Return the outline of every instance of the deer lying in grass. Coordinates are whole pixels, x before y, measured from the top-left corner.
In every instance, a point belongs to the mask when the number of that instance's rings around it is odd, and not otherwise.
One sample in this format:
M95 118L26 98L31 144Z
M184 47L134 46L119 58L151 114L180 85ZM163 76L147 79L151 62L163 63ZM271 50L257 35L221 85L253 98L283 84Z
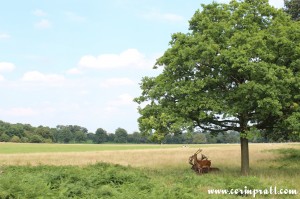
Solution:
M203 149L199 149L196 153L189 158L189 162L192 166L193 164L192 169L194 170L200 174L202 174L204 168L208 170L208 172L209 172L211 164L211 161L207 159L207 157L203 155L201 156L201 160L198 159L197 156L202 150Z

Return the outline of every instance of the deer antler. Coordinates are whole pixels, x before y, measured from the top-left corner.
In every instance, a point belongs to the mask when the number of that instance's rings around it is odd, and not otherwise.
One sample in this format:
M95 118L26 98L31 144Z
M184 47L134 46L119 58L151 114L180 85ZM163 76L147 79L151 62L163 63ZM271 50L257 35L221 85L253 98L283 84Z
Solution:
M199 154L202 150L201 148L199 149L195 152L195 154Z

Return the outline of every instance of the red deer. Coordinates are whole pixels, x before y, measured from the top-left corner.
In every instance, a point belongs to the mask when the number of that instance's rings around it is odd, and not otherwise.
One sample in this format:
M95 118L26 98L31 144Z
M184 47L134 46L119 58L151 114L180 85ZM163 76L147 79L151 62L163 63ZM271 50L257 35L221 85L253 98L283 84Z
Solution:
M206 159L208 158L207 157L203 155L201 156L201 160L198 160L197 156L202 150L203 149L199 149L196 153L189 158L189 162L192 166L193 164L192 169L194 170L200 174L204 173L203 172L204 167L209 172L211 164L211 161Z

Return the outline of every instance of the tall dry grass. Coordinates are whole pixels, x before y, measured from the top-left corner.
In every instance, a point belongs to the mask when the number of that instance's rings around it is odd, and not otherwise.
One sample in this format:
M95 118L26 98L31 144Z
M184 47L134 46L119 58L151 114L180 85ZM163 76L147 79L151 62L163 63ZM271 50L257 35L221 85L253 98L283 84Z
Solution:
M161 167L186 167L188 163L188 157L192 155L198 148L188 148L177 147L179 148L163 149L126 150L112 151L80 152L47 153L6 154L0 154L0 165L84 165L93 164L99 162L105 162L123 165L129 165L135 167L160 168ZM208 156L211 161L212 161L212 167L227 168L227 169L240 167L240 144L224 144L222 145L202 145L202 153ZM279 157L277 155L271 152L267 152L267 150L283 148L300 148L300 145L290 144L285 143L283 144L250 144L249 148L250 150L250 167L261 167L265 164L272 164L272 161L264 161L267 160L271 160Z

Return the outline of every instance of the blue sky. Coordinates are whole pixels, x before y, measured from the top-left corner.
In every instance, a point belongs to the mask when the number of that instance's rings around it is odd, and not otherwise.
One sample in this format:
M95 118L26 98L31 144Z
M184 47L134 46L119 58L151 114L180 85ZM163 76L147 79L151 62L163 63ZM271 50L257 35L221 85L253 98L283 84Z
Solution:
M57 125L78 125L88 128L89 132L94 132L98 128L102 128L112 133L119 127L125 128L129 133L138 130L137 117L138 119L137 105L131 100L141 94L139 84L143 76L153 76L158 74L159 70L152 69L156 59L167 49L172 33L188 31L188 21L201 4L207 4L212 0L163 0L55 0L50 1L42 0L30 0L24 1L14 0L6 1L2 0L0 10L0 120L12 123L26 123L36 126L41 125L53 127ZM283 0L273 0L269 3L279 8L283 6ZM224 0L218 2L229 2Z

